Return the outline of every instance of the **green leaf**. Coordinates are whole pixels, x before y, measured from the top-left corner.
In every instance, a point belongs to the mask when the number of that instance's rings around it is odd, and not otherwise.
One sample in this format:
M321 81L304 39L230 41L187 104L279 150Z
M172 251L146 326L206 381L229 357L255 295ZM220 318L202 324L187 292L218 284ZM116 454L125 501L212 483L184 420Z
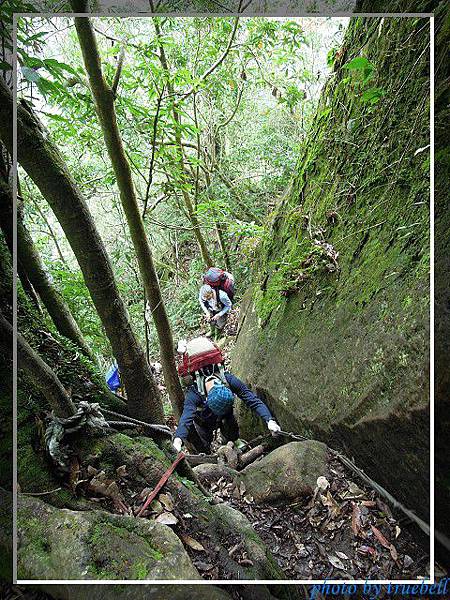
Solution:
M75 75L77 74L77 71L72 67L66 63L60 62L55 59L43 59L43 64L50 72L54 72L59 73L62 71L67 71Z
M11 70L12 68L12 66L8 63L5 61L0 61L0 70Z
M385 93L385 91L381 88L372 88L368 90L367 90L362 94L361 99L364 103L365 102L373 104L377 103L380 99Z
M25 66L24 65L21 69L23 75L27 81L33 82L37 82L41 79L41 75L35 70L29 67Z
M363 57L355 57L349 62L344 65L344 68L351 70L368 70L373 71L374 66L367 58Z

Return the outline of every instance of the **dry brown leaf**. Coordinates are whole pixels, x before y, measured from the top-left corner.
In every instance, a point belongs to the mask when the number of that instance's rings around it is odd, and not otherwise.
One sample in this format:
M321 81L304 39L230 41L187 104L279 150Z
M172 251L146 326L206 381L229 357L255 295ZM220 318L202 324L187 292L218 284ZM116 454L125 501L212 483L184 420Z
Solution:
M354 482L350 481L349 484L348 489L350 493L354 496L359 497L364 495L364 491L359 488Z
M376 550L373 547L364 545L362 546L361 546L356 550L360 553L367 554L369 554L375 557L377 554Z
M183 542L191 548L197 551L205 551L205 549L203 545L199 542L190 536L188 535L181 535Z
M112 481L108 486L105 491L105 495L113 499L117 499L121 496L119 488L116 482Z
M408 555L406 555L405 554L403 563L405 568L406 568L410 567L413 563L414 562L412 558Z
M335 554L340 558L344 560L348 560L348 556L344 553L340 551L335 551Z
M389 547L390 553L394 561L397 561L398 559L398 554L396 549L394 545L392 544L391 543Z
M173 511L174 507L174 501L172 496L169 492L165 494L160 494L159 496L159 500L166 510L171 511L169 512Z
M116 472L119 477L126 477L127 475L127 470L126 465L122 465L116 468Z
M339 506L332 496L329 490L327 492L326 499L322 494L321 497L322 503L329 508L329 513L332 518L334 518L339 515L341 511Z
M98 478L94 478L90 481L89 486L89 490L97 494L105 496L108 485L104 482L97 479Z
M371 525L371 527L372 531L379 542L382 546L388 549L390 549L390 545L391 545L379 530L375 526Z
M94 476L98 473L98 469L97 469L91 465L88 465L87 468L87 474L89 477L93 477Z
M325 491L329 486L329 482L326 477L322 476L319 476L317 479L317 486L320 490Z
M165 512L163 513L162 513L156 517L155 521L161 524L168 525L174 525L178 523L178 520L176 516L172 513Z
M331 555L329 555L328 558L329 562L336 568L341 570L345 570L345 566L340 559L335 556Z
M377 506L381 512L385 514L388 518L393 518L392 515L392 513L388 505L378 498L377 497L376 502Z
M358 536L360 532L361 524L361 512L358 504L354 503L353 502L352 523L352 530L355 536Z
M362 505L369 508L372 508L376 506L376 502L375 501L371 501L365 500L361 502Z
M150 504L149 509L153 512L154 512L158 514L162 513L164 510L164 508L160 501L155 499Z

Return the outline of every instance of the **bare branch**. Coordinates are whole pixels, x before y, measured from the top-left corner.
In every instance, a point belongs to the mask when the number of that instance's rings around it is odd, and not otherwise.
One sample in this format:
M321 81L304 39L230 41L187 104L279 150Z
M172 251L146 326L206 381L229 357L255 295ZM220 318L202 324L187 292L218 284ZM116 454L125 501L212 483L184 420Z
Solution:
M239 22L239 17L236 17L233 29L231 34L226 48L222 54L217 60L202 76L199 83L203 83L207 78L210 75L220 66L230 52L237 30ZM186 99L193 93L197 90L197 86L191 88L188 92L182 94L178 101L179 102Z
M156 138L158 126L159 115L164 91L164 85L159 93L155 115L153 123L152 147L152 151L149 169L149 173L147 182L146 193L144 201L144 205L142 215L143 220L146 213L151 185L153 180L154 164L156 148Z
M117 92L118 87L122 70L125 56L125 51L123 47L122 48L120 52L116 71L115 73L113 82L111 88L112 93L114 98L116 98Z
M217 129L216 127L216 132L221 128L226 127L231 121L233 119L237 112L242 98L244 86L242 85L239 91L237 100L236 105L230 116L223 122L218 124Z

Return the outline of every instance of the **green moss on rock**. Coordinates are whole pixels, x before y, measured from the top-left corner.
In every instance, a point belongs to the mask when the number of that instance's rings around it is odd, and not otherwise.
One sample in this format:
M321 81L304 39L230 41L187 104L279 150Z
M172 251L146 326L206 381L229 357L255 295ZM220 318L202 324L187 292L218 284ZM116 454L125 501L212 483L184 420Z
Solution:
M348 447L373 476L408 504L413 500L424 518L428 515L429 461L428 400L429 380L429 182L427 174L429 154L429 73L428 54L429 30L422 19L360 18L351 19L340 60L325 86L309 136L303 145L293 183L274 211L256 259L252 282L242 302L240 332L232 358L232 368L266 401L284 428ZM366 58L373 67L369 87L384 90L376 103L364 102L361 78L345 66L355 56ZM323 256L310 252L318 240L338 253L336 270L328 269ZM242 409L241 429L243 437L253 437L255 421ZM418 492L412 500L409 492L413 486Z

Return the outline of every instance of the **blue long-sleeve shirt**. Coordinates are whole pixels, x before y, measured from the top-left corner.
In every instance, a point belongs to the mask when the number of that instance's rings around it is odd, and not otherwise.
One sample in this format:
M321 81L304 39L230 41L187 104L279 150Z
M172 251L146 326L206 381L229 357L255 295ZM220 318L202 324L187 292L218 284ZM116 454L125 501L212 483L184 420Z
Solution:
M179 421L175 436L185 440L196 415L208 423L215 424L218 420L217 416L208 408L206 397L201 395L196 386L192 385L186 390L184 408ZM226 380L232 392L242 400L248 407L254 411L266 422L273 418L267 406L240 380L231 373L227 372L225 374Z

